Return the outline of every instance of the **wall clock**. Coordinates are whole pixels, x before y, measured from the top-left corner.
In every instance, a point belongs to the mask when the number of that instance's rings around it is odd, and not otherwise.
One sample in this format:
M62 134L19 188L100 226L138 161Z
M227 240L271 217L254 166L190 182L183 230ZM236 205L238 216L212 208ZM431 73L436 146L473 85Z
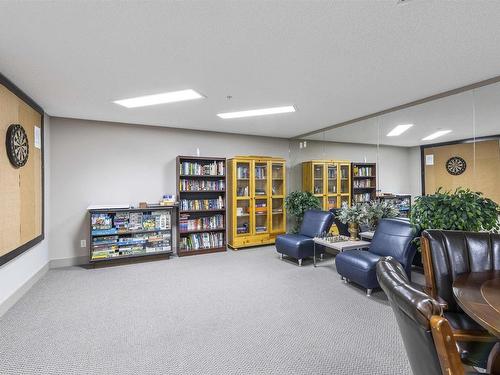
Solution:
M456 156L449 158L446 164L446 170L452 175L459 175L463 173L466 169L466 162L463 158Z
M22 126L18 124L13 124L8 127L6 134L6 144L7 154L9 159L11 163L15 168L19 168L25 165L28 159L29 153L29 146L27 134Z

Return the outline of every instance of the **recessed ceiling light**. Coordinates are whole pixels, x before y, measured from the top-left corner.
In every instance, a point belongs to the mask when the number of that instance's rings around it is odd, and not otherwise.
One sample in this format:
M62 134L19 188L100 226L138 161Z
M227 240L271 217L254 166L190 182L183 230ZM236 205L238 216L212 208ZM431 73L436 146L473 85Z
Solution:
M401 124L403 125L398 125L390 131L390 132L386 135L390 137L395 136L399 136L413 126L413 124Z
M259 109L242 111L234 112L222 113L216 114L221 118L226 119L237 118L257 116L266 115L286 113L295 112L294 106L283 106L281 107L276 107Z
M154 105L168 103L198 99L204 98L204 96L195 91L191 89L176 91L163 93L132 98L114 101L114 103L121 105L128 108L133 108Z
M451 132L451 130L441 130L427 136L421 139L424 141L431 140L432 140L442 136Z

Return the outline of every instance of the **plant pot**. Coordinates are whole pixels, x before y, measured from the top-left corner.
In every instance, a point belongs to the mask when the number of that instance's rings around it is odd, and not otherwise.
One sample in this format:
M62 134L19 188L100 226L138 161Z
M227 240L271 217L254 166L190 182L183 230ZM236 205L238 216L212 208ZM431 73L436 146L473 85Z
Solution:
M349 223L348 228L350 235L349 239L352 240L357 240L358 238L359 228L359 224L357 223Z

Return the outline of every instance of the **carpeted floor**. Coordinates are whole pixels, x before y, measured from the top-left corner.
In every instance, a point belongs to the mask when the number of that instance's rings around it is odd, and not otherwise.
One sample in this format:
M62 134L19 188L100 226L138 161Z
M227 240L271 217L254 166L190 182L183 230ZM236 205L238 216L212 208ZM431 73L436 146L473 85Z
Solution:
M381 291L374 292L372 298L365 297L363 290L342 283L334 268L332 259L326 260L315 270L309 262L300 268L290 261L281 261L272 246L238 251L95 269L75 267L49 271L15 306L0 319L0 374L204 374L330 374L411 374L410 368L392 311Z

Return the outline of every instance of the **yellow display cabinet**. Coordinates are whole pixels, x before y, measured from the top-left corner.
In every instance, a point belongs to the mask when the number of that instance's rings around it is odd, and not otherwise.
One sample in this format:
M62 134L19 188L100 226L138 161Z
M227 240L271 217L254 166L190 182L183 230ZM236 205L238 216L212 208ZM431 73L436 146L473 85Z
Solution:
M286 232L286 213L285 206L286 184L286 167L285 160L281 158L258 156L238 156L228 160L228 245L235 250L246 247L269 244L274 244L276 236Z

